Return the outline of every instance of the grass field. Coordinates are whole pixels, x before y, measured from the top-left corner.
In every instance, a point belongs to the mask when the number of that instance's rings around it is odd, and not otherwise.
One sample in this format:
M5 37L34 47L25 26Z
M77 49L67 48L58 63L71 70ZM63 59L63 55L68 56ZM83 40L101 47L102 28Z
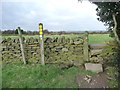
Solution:
M109 37L109 34L89 34L89 44L103 44L111 40L113 40L113 38ZM59 37L63 36L73 38L80 35L81 34L75 34L77 35L71 34L69 35L45 35L45 37ZM39 35L25 35L24 37L26 38L31 37L35 38L39 38ZM12 38L20 38L17 36L2 36L3 40L5 38L11 37Z
M113 40L113 38L109 37L109 34L89 34L89 42L90 44L94 44L98 43L103 44L109 41Z
M3 87L4 88L69 88L67 87L72 88L78 88L78 86L75 80L76 76L79 75L95 75L95 73L89 71L81 70L81 69L76 67L72 67L68 69L62 69L57 65L48 65L42 66L38 64L36 65L7 65L3 66L2 74L2 78L3 82L2 81Z

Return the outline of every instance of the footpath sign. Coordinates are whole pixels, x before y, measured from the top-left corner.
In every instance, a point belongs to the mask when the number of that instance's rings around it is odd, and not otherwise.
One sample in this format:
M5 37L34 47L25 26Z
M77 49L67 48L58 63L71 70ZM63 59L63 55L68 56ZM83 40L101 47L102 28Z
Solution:
M39 23L39 28L40 40L40 46L41 58L42 62L41 63L43 66L45 64L44 59L44 41L43 28L43 24L41 23Z

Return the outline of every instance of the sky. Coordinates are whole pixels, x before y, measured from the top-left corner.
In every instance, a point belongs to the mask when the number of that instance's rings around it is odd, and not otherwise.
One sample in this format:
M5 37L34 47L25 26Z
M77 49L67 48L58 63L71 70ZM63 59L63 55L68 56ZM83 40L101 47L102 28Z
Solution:
M105 28L104 23L98 21L97 18L98 16L95 14L97 13L95 9L98 7L86 0L81 3L82 2L78 2L78 0L22 0L2 0L2 2L0 2L0 4L2 4L2 10L0 21L1 21L0 25L0 29L4 30L7 29L15 29L19 26L20 27L26 31L30 30L31 31L37 31L39 23L43 23L44 27L44 29L48 29L50 31L90 31L101 30L105 31L106 30L106 26Z

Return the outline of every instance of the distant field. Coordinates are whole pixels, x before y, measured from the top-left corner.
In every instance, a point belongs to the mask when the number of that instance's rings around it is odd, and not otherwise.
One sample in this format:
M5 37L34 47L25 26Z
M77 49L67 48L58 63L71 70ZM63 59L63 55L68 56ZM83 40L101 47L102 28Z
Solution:
M97 44L98 43L103 44L111 40L113 40L113 38L109 37L109 34L89 34L89 43L92 44Z
M103 44L111 40L113 40L113 38L109 37L109 34L89 34L89 44L99 44L97 43L102 44ZM63 36L73 38L82 34L70 34L68 35L45 35L45 37L58 37ZM39 38L39 35L24 35L25 38L33 37L34 38ZM2 38L10 38L8 37L13 38L20 38L17 36L2 36Z

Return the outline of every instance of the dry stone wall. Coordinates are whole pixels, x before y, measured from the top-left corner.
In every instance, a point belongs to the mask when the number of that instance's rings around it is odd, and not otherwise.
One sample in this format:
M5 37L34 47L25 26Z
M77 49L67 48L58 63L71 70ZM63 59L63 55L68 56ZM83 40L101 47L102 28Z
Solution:
M103 57L101 56L102 54L102 52L106 45L107 46L106 44L93 44L91 45L90 46L90 54L89 52L90 56L90 62L95 63L99 63L103 64Z
M45 63L61 63L70 64L79 65L83 63L83 50L84 46L83 45L84 41L84 37L76 37L72 39L73 38L67 38L63 36L61 37L56 37L52 38L48 37L44 39L44 49L45 59ZM2 62L5 63L23 63L22 58L21 52L19 39L15 39L10 38L2 40L1 45L2 43L2 52L1 50L2 56ZM40 46L39 39L35 38L26 38L28 39L23 38L23 42L25 51L25 57L28 63L40 63L41 61L40 50Z

